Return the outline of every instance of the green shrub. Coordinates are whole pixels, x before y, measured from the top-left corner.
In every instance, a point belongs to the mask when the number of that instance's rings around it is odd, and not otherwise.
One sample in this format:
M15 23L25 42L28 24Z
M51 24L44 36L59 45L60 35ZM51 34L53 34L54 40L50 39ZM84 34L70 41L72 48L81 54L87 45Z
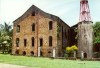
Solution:
M73 56L73 52L74 54L78 49L76 45L74 45L70 47L66 47L66 52L68 55L68 57L72 57Z

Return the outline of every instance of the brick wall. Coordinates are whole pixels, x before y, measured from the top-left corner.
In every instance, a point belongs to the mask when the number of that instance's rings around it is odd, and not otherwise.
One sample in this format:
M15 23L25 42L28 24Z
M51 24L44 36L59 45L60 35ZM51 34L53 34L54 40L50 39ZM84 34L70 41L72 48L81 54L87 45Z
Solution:
M53 50L55 47L55 55L56 53L55 57L62 56L63 56L64 51L65 47L69 44L68 33L68 31L70 27L63 22L62 20L55 16L42 12L38 10L35 15L36 16L32 16L32 14L30 11L27 16L27 13L26 15L24 14L23 16L19 18L15 21L14 20L13 31L13 41L12 54L14 54L18 53L20 55L24 55L26 51L26 55L29 56L30 56L32 51L33 51L34 55L34 56L38 56L38 52L40 52L40 56L48 57L52 57L53 55ZM52 36L52 46L49 46L49 36ZM52 30L49 30L49 22L52 21ZM18 33L16 32L17 26L18 25L20 25L20 32ZM19 38L19 47L16 46L16 38ZM35 25L35 31L32 31L32 26L33 22ZM43 44L44 45L40 46L40 42L41 37L43 40ZM34 37L34 46L32 46L32 42L31 38ZM26 41L27 45L25 46L24 46L24 39L27 39L27 43ZM40 47L40 51L38 50L39 48ZM21 18L21 22L20 20ZM58 30L59 28L59 32Z

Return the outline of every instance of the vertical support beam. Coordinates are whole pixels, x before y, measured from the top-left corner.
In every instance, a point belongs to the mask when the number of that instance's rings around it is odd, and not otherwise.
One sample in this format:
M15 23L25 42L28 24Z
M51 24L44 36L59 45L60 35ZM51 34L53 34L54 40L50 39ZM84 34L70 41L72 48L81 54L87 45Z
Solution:
M78 25L78 50L79 48L78 53L78 57L81 57L81 53L83 50L84 54L84 58L86 58L91 59L93 54L92 55L93 51L93 28L92 24L93 26L92 22L88 21L82 21L84 22L80 22Z
M55 53L55 48L53 48L53 58L55 58L56 52Z
M40 55L41 47L38 47L38 57L40 57Z
M86 21L91 21L90 11L89 7L88 0L80 0L80 16L79 21L81 22L85 20Z

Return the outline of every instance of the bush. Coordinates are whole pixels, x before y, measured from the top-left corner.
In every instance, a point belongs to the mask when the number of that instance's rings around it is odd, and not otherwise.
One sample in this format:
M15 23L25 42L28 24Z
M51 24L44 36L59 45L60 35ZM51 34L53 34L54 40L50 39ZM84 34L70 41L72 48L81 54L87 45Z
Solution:
M93 56L94 54L94 58L100 58L100 52L94 52Z
M74 45L70 47L66 47L66 51L67 53L71 53L78 50L77 46L75 45Z
M70 47L66 47L66 52L68 55L68 57L72 57L74 54L78 49L76 45L74 45Z

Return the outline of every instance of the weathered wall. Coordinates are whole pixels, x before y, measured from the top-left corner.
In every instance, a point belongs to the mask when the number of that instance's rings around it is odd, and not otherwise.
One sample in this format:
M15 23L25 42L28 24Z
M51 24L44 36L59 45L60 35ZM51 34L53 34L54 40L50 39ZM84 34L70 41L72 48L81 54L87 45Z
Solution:
M18 50L20 55L22 55L25 50L27 56L30 56L31 55L31 51L35 52L34 53L34 56L39 56L52 57L53 55L53 49L55 49L55 57L62 56L63 56L63 52L66 46L69 45L68 32L68 31L70 28L69 26L64 23L61 19L56 16L49 14L44 12L38 8L34 6L33 6L29 8L30 9L26 11L28 12L26 12L20 17L14 21L13 38L13 43L12 54L16 54L17 49ZM52 30L49 30L49 22L52 21L53 23ZM52 36L52 46L49 46L49 36ZM20 40L19 47L16 46L16 38L19 38ZM20 25L20 32L18 33L17 34L16 29L17 25ZM31 37L32 38L33 36L35 40L34 41L34 47L32 47ZM40 39L41 37L43 40L43 46L40 47ZM32 26L33 22L35 25L35 31L32 32ZM24 43L24 39L27 39L27 45L25 48ZM60 33L58 30L58 24L60 28ZM32 16L32 13L35 12L35 16ZM40 52L41 51L40 55L38 52ZM63 26L63 30L62 28ZM59 38L58 36L59 34ZM39 49L40 48L40 51Z
M42 45L41 49L43 56L47 56L49 57L53 55L52 52L53 52L53 48L56 48L56 57L58 56L62 56L62 52L63 54L62 49L62 25L63 27L63 34L64 34L63 38L65 38L63 44L63 46L66 46L68 42L66 43L65 30L66 28L66 31L68 30L68 25L67 27L63 24L59 24L61 25L60 29L61 27L61 32L59 33L61 37L60 36L60 40L57 40L57 21L54 21L48 18L46 18L42 16L38 15L40 16L37 16L33 17L35 16L30 16L26 18L22 21L16 24L16 23L14 24L13 35L13 47L12 52L14 55L16 51L19 50L19 54L22 55L25 50L26 54L27 55L31 55L30 51L31 52L32 51L34 52L34 56L37 56L38 54L37 55L38 51L38 47L40 44L40 38L43 38L43 47ZM53 38L52 43L53 41L53 45L51 48L49 45L49 36L52 36ZM53 21L53 29L51 30L49 30L49 21ZM31 39L33 36L35 39L35 46L33 47L32 48ZM16 47L16 38L19 38L20 40L19 47ZM20 25L20 31L18 34L16 31L16 26L19 25ZM36 31L32 32L32 28L31 26L34 22L35 24L35 30ZM25 48L24 43L24 39L27 39L27 45ZM39 20L36 18L39 17ZM68 35L67 32L66 32L67 36ZM47 52L51 52L51 54L49 53Z
M34 22L36 25L37 21L36 22L37 19L36 18L30 15L30 16L26 18L22 21L14 24L13 35L13 49L12 53L15 54L15 51L18 50L19 50L19 54L22 54L24 50L28 56L29 55L31 51L35 51L34 52L35 57L37 54L37 31L36 29L33 33L32 31L32 27L31 26ZM32 47L31 42L31 38L34 37L35 39L35 45L36 46ZM16 47L16 38L19 38L20 40L19 47ZM16 26L19 25L20 25L20 31L18 34L16 31ZM27 39L27 45L25 48L24 43L24 39ZM36 27L35 26L35 28L36 28Z
M90 58L88 59L92 58L93 50L92 52L93 48L93 29L92 22L86 21L82 21L84 22L80 22L78 25L78 48L79 48L78 52L78 56L81 57L81 53L83 50L84 53L84 57L86 58Z
M41 17L43 18L39 19L38 28L38 42L40 38L43 38L43 46L41 48L42 53L43 51L43 56L48 56L49 58L50 54L52 57L52 54L53 48L57 46L57 22L47 18ZM49 21L52 21L53 22L53 26L52 30L49 30ZM53 46L49 46L49 36L52 36L52 42ZM50 52L51 52L51 54L47 53ZM39 45L40 45L39 41L38 44Z
M70 27L62 21L59 20L57 26L57 41L58 39L57 43L59 50L58 48L59 52L58 50L58 55L63 56L64 56L66 49L67 45L68 47L70 43L69 33L70 29Z

